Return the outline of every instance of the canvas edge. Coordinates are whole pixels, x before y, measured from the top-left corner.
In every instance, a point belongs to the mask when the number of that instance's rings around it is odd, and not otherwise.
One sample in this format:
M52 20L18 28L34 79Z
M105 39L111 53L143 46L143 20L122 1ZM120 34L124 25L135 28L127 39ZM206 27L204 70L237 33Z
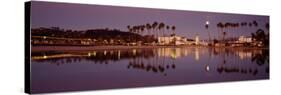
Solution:
M31 77L30 79L31 74L30 69L31 71L30 66L30 55L31 57L30 50L30 27L31 27L30 23L31 17L30 18L31 14L30 16L31 10L31 2L29 1L25 2L24 3L24 30L25 28L24 33L24 59L25 57L24 61L25 59L24 66L24 92L30 94L31 94Z

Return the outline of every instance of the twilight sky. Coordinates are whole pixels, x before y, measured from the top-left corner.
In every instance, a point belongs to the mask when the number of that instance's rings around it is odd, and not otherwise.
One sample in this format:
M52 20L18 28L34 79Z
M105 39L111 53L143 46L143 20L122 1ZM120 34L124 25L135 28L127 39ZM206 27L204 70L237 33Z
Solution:
M127 25L140 25L148 23L152 24L154 21L161 22L171 26L174 25L176 26L176 34L182 36L189 38L194 38L196 34L200 34L200 39L208 39L208 35L207 31L204 26L208 15L209 23L210 21L209 30L211 33L211 38L217 38L219 29L217 27L217 23L222 22L235 22L233 23L242 22L253 22L255 19L258 23L258 27L242 27L234 29L230 29L227 36L230 37L237 37L241 35L248 36L255 31L260 28L265 30L265 23L269 22L269 16L247 15L218 13L200 12L189 11L175 10L151 9L145 8L138 8L120 7L108 6L92 5L82 4L60 3L54 3L38 1L32 1L31 8L31 24L32 28L43 27L58 27L66 29L82 30L100 28L119 29L124 31L128 31Z

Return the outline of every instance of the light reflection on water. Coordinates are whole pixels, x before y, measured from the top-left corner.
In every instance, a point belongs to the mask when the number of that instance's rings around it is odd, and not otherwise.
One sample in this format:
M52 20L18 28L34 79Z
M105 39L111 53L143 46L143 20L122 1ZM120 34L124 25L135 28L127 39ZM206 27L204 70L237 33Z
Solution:
M111 50L81 51L59 51L37 52L32 52L32 90L35 92L62 91L75 90L85 90L129 87L150 86L161 85L195 83L230 81L244 80L267 79L269 78L269 50L265 49L237 48L217 48L195 47L187 47L183 48L165 48L145 49Z

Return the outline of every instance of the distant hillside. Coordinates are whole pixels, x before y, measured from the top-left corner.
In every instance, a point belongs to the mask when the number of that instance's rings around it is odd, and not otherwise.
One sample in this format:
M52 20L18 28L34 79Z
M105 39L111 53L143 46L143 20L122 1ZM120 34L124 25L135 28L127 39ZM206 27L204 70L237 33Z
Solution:
M141 37L141 35L134 33L133 33L122 31L115 29L109 30L111 29L97 29L79 30L73 30L61 29L57 27L53 27L49 28L39 27L41 28L33 28L31 31L32 36L44 36L57 37L74 38L108 38L125 37Z
M76 30L62 29L58 27L54 27L46 28L43 27L39 28L35 28L31 29L31 32L32 38L36 44L47 44L43 41L45 40L46 41L47 40L52 43L55 43L66 44L64 43L71 44L75 42L67 41L66 42L65 38L74 39L89 39L93 40L95 44L107 44L112 42L120 44L135 42L142 41L140 42L148 43L157 41L152 35L148 36L143 36L139 34L130 32L122 31L115 29L96 29L80 30ZM59 41L57 38L62 38L65 40L60 39ZM77 43L79 44L83 43L81 42ZM47 38L49 39L44 39Z

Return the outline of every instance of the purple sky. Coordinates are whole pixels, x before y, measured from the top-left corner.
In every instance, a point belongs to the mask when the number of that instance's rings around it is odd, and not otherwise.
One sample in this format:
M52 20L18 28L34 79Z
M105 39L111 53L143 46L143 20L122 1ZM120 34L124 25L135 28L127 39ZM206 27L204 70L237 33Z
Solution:
M135 8L107 6L93 5L81 4L59 3L42 2L38 1L32 1L31 14L31 22L32 28L43 27L51 27L53 26L62 28L67 29L82 30L100 28L104 28L108 27L110 29L116 28L124 31L128 31L127 25L139 25L149 23L151 24L155 21L159 22L163 22L167 25L176 25L176 34L189 38L194 38L195 34L199 34L201 39L208 39L208 34L204 26L208 15L210 24L209 29L212 38L217 37L218 33L218 28L216 27L218 22L251 22L255 19L258 23L259 27L245 27L234 29L236 30L232 29L228 32L228 36L233 36L237 37L241 35L250 36L250 34L254 32L260 28L265 30L265 23L269 22L269 16L246 15L217 13L201 12L188 11L174 10L150 9L144 8Z

